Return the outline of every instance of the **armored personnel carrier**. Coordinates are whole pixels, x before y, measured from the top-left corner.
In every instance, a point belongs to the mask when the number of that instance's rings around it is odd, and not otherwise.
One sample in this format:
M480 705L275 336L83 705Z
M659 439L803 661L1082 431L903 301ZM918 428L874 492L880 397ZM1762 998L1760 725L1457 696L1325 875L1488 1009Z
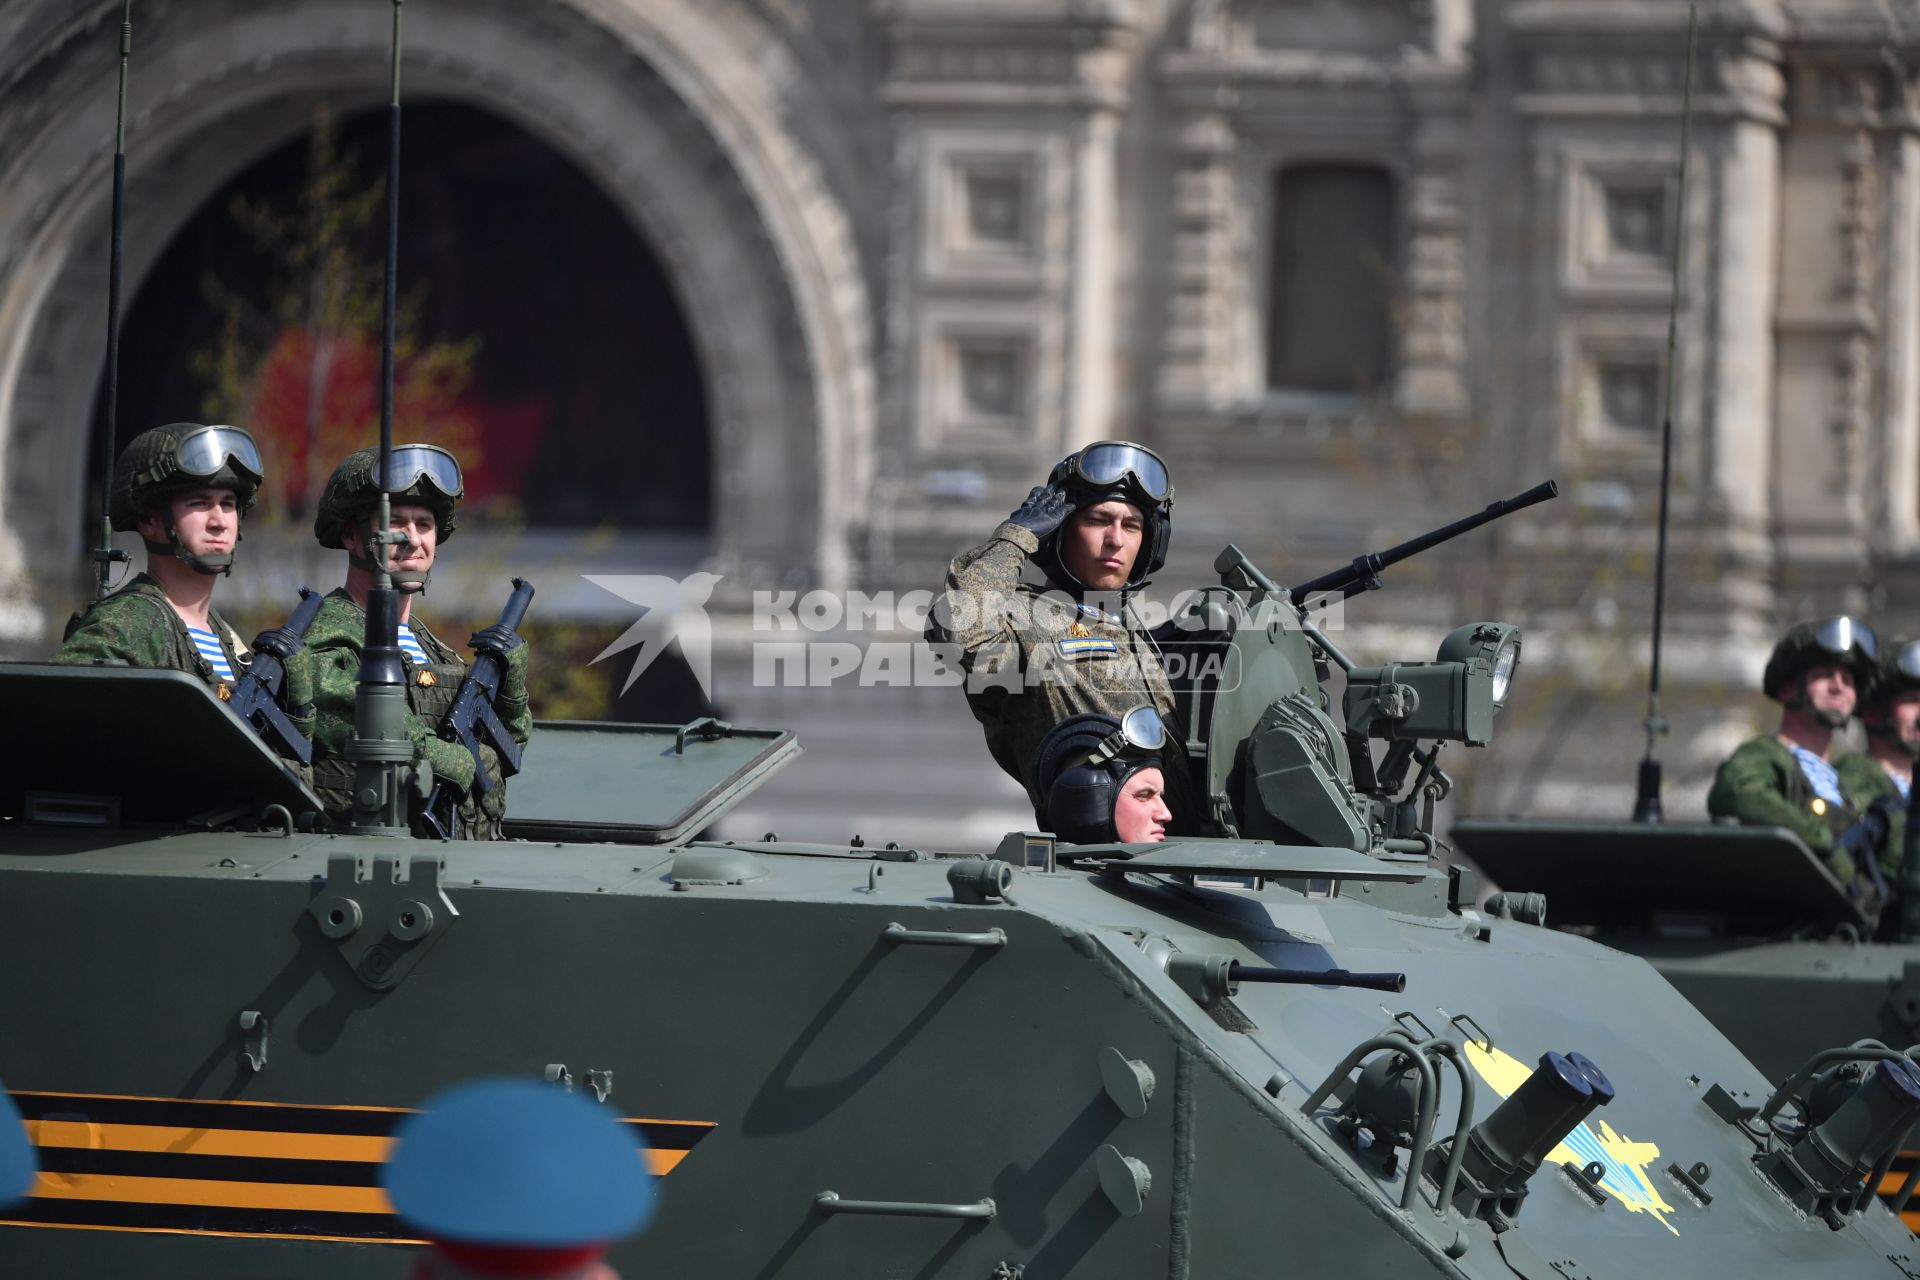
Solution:
M0 762L0 1074L26 1119L42 1170L33 1197L0 1221L0 1271L21 1275L401 1277L417 1247L378 1188L392 1126L418 1099L472 1075L540 1075L616 1107L660 1182L656 1226L612 1257L626 1276L1087 1278L1444 1275L1526 1280L1714 1274L1920 1275L1920 1246L1871 1194L1920 1113L1920 1074L1902 1054L1866 1045L1840 1049L1779 1089L1641 958L1476 907L1472 877L1431 862L1442 742L1485 742L1513 687L1520 632L1497 622L1453 630L1434 661L1358 667L1313 628L1311 615L1231 549L1176 640L1202 659L1176 724L1206 803L1202 834L1146 845L1068 845L1041 831L1009 833L992 858L913 847L702 841L699 830L799 751L792 735L705 721L674 727L543 724L511 789L507 843L441 842L326 828L319 801L222 702L186 675L111 668L0 667L0 698L16 724ZM1320 691L1329 663L1347 669L1340 716ZM1331 585L1358 590L1380 567L1374 556Z

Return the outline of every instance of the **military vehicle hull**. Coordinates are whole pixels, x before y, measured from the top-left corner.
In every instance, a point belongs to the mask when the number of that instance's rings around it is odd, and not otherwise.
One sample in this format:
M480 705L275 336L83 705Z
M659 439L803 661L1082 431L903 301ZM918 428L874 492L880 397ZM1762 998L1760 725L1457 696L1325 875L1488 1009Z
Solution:
M1623 823L1469 820L1457 823L1451 833L1456 844L1507 889L1544 892L1548 921L1645 958L1773 1082L1783 1081L1822 1050L1868 1038L1899 1048L1920 1042L1920 945L1865 940L1873 928L1815 856L1786 830L1684 824L1649 826ZM1895 1190L1920 1154L1910 1149L1896 1166L1887 1191ZM1907 1225L1920 1231L1920 1208L1906 1213Z
M1920 1247L1877 1205L1835 1230L1794 1212L1753 1169L1754 1144L1703 1101L1714 1086L1758 1103L1765 1079L1644 962L1580 939L1463 910L1442 874L1393 866L1393 880L1349 880L1329 899L1276 880L1258 890L1197 888L1159 873L1016 872L1003 900L956 902L947 858L783 845L682 850L593 845L407 846L426 865L446 860L434 940L386 990L371 989L310 907L344 894L374 908L382 888L345 882L339 860L393 857L395 841L298 834L187 834L147 838L0 827L0 955L15 978L0 988L0 1073L32 1122L44 1168L40 1193L0 1228L0 1257L10 1275L403 1276L414 1250L376 1188L386 1118L455 1080L564 1065L578 1089L605 1080L661 1178L657 1223L614 1257L628 1276L1387 1276L1416 1272L1535 1280L1818 1269L1826 1277L1920 1268ZM1606 1070L1619 1096L1567 1141L1605 1166L1597 1196L1551 1164L1535 1176L1511 1231L1435 1207L1433 1178L1401 1209L1404 1179L1334 1130L1332 1106L1301 1106L1346 1053L1399 1016L1469 1049L1478 1119L1499 1104L1503 1072L1551 1050L1580 1050ZM1208 1007L1167 971L1169 949L1269 965L1405 971L1406 992L1252 983ZM1138 1114L1102 1071L1109 1048L1152 1072ZM1705 1163L1713 1172L1705 1205L1666 1171ZM1141 1162L1136 1201L1111 1184L1116 1155ZM826 1194L895 1206L891 1214L830 1211ZM1461 1093L1446 1081L1436 1137L1452 1132Z

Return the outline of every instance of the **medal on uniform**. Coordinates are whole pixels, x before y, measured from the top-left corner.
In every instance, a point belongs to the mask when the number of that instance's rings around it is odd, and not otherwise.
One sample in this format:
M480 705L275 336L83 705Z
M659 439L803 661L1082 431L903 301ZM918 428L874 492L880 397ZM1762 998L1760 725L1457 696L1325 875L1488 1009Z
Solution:
M1068 634L1075 638L1085 638L1091 635L1091 630L1081 621L1077 620L1070 626Z
M432 687L437 683L436 678L431 670L422 669L416 673L416 684L423 688Z
M1817 816L1824 816L1827 809L1827 803L1822 798L1815 796L1810 803L1811 811Z

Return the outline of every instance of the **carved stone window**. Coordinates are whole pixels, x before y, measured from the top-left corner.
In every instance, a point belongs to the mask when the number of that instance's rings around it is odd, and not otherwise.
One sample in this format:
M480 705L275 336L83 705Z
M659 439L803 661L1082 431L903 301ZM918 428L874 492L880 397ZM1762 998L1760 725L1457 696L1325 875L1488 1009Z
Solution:
M1668 251L1670 218L1667 186L1663 183L1603 182L1604 217L1607 257L1634 255L1663 260Z
M1029 181L1026 167L995 167L983 165L964 171L965 239L969 246L989 246L1020 251L1026 250L1031 242Z
M1640 451L1657 442L1665 408L1665 355L1659 336L1659 320L1642 316L1605 316L1582 322L1566 335L1566 357L1570 360L1567 402L1574 408L1574 424L1581 442L1604 449Z
M1392 307L1396 274L1392 177L1382 168L1368 165L1318 164L1285 167L1275 176L1268 326L1268 385L1274 390L1369 396L1381 390L1390 373L1392 349Z
M946 329L938 345L936 415L937 429L946 444L957 444L985 433L989 436L1024 437L1032 419L1034 390L1033 337L1031 333L965 326Z
M1654 433L1659 429L1662 412L1660 364L1651 361L1630 359L1604 359L1598 364L1597 376L1601 422L1610 431Z

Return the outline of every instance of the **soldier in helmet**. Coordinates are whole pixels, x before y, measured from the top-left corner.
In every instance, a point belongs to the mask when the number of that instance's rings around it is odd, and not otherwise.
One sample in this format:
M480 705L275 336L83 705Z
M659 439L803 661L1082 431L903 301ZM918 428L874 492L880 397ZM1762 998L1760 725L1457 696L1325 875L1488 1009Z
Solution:
M1172 816L1168 807L1161 756L1165 743L1163 725L1151 704L1143 704L1120 719L1088 712L1070 717L1046 735L1031 768L1042 797L1035 814L1039 827L1071 843L1147 843L1163 841Z
M1857 807L1886 813L1889 831L1878 858L1883 875L1891 884L1903 860L1907 808L1915 759L1920 753L1920 640L1896 640L1881 654L1870 682L1860 697L1860 716L1867 733L1868 752L1843 757L1835 763L1843 791Z
M216 580L231 571L244 513L252 507L264 475L259 453L248 431L233 426L174 423L144 431L127 445L116 462L108 514L113 530L140 532L146 548L146 569L119 590L95 602L72 626L52 661L65 664L114 663L192 672L225 698L245 669L251 651L211 603ZM298 638L276 629L263 634L255 644L285 646L275 650L286 664L285 709L297 729L306 734L312 729L312 678L309 664L298 657Z
M1077 713L1118 716L1144 700L1168 718L1175 711L1172 690L1157 646L1130 608L1129 599L1166 560L1174 493L1168 469L1155 452L1125 441L1100 441L1064 458L985 542L955 559L929 619L927 641L953 655L967 675L967 699L996 762L1026 788L1037 809L1044 798L1031 770L1042 741L1054 727ZM1176 817L1186 820L1185 759L1177 743L1169 741L1165 752ZM1021 580L1029 561L1045 576L1040 587Z
M1847 794L1834 764L1835 734L1853 714L1858 692L1874 675L1877 646L1873 631L1853 618L1843 616L1794 625L1774 648L1763 675L1763 691L1782 705L1778 730L1747 740L1720 766L1708 798L1708 811L1717 818L1733 818L1746 825L1778 826L1794 833L1857 895L1884 899L1877 855L1887 836L1885 813L1866 812Z
M466 662L412 611L416 597L426 589L438 551L454 532L457 502L465 489L454 455L434 445L408 444L393 447L388 485L392 529L405 534L405 542L389 549L390 572L399 600L399 644L407 665L408 729L419 758L430 764L439 794L456 802L453 818L466 838L497 838L505 807L505 785L490 747L480 749L493 786L476 787L474 757L464 748L437 736L466 672ZM377 482L378 450L368 449L351 454L329 477L315 514L315 536L322 545L347 552L347 583L329 594L309 632L306 645L313 654L316 708L314 786L336 820L351 814L354 767L343 755L353 731L356 684L364 646L366 600L376 578L371 539L381 486ZM501 656L505 670L494 707L515 740L525 745L532 723L526 686L527 652L524 640L514 630L496 624L469 638L472 648ZM431 831L425 812L414 815L421 835Z

